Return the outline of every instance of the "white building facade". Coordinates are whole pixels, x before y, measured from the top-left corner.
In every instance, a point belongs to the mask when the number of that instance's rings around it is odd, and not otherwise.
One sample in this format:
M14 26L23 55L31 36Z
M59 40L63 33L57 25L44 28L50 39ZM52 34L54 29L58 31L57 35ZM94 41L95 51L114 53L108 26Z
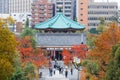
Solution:
M23 25L20 27L24 28L25 26L25 24L28 17L29 21L29 26L32 27L30 26L31 22L31 13L12 13L10 14L0 14L0 18L5 19L9 18L7 17L12 17L13 19L14 21L15 19L15 23L13 27L13 25L8 25L8 28L12 31L16 32L17 31L16 28L17 30L17 25L15 24L20 23ZM13 29L14 26L14 30Z
M31 13L11 13L10 17L11 16L16 22L23 22L21 23L25 24L27 17L31 22Z
M64 15L71 19L74 19L74 16L75 12L74 14L75 10L76 0L57 0L53 1L55 2L55 15L58 11L59 13L59 6L62 6L62 11Z
M31 11L31 3L34 1L32 0L9 0L9 13L30 13Z
M117 13L118 9L118 5L117 2L89 2L88 7L88 26L89 30L91 28L96 28L100 23L100 19L102 16L105 20L105 22L111 22L112 21L111 18L113 16Z
M8 14L9 12L9 0L0 0L0 13L4 14Z

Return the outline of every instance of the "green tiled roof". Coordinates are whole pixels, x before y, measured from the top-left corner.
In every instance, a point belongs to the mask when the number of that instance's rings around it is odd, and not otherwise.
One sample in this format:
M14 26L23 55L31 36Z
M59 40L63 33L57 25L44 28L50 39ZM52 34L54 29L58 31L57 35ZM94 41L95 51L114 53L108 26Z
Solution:
M81 24L79 24L79 23L72 20L68 18L61 13L58 13L58 14L44 22L42 22L38 24L35 25L35 28L38 29L44 29L48 28L57 29L65 29L69 28L78 29L84 29L85 27L85 25Z

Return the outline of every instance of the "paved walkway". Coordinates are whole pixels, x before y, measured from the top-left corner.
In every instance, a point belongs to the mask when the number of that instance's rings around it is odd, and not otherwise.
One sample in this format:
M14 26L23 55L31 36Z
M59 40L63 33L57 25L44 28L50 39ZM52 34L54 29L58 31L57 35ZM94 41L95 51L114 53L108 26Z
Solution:
M70 80L78 80L78 71L75 69L73 69L73 75L71 75L70 70L69 68L68 70L68 77L66 77ZM42 72L42 78L38 80L45 80L46 77L50 76L49 73L49 69L39 69L39 73ZM65 78L65 70L64 68L63 74L60 75L63 75ZM59 78L59 75L58 76ZM56 80L57 80L57 79L56 78Z

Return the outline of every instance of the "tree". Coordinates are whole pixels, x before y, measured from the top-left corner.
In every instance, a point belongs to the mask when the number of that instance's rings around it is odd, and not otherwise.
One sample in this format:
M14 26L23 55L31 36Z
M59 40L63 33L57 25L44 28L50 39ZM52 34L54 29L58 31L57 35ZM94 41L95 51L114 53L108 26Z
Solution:
M64 62L67 66L68 65L70 64L71 57L72 57L70 53L67 49L64 48L62 53Z
M22 65L21 67L21 62L19 53L17 53L17 55L15 59L14 60L15 64L14 65L15 67L13 75L7 80L26 80L27 79L25 75L25 70L24 72Z
M115 22L120 23L120 18L119 20L120 14L120 10L116 11L118 12L114 12L114 14L111 18L110 17L111 21Z
M14 71L14 65L13 67L14 63L14 59L16 56L16 50L17 52L16 48L17 44L15 36L11 31L10 32L7 26L6 28L6 24L7 24L2 18L0 21L0 65L3 65L1 66L0 67L0 79L2 80L6 80L10 77L11 77Z
M97 30L98 34L102 33L106 28L107 27L105 23L105 20L102 16L100 19L100 23L97 28Z
M31 36L31 37L35 36L36 32L36 30L29 28L25 28L21 34L21 38L25 37L26 36Z
M25 73L26 78L29 80L34 80L35 76L35 71L34 73L35 69L35 68L33 64L29 62L27 63L26 64L23 69Z
M26 28L30 27L29 26L29 18L27 18L25 25Z
M7 17L7 23L11 24L9 25L14 25L15 24L15 20L11 17Z
M105 25L105 18L104 17L100 17L100 23L101 25Z
M99 34L101 34L106 28L107 30L107 27L105 23L105 20L102 16L100 19L100 23L97 28L92 28L88 31L90 32L87 32L87 44L91 50L92 49L94 48L94 42Z
M30 40L32 43L32 47L34 47L35 49L36 45L35 37L34 37L37 31L28 27L26 27L23 31L20 36L22 37L20 38L23 38L27 36L30 36Z
M120 80L120 43L118 44L114 46L113 45L112 52L112 57L113 57L109 63L108 66L106 74L106 76L105 80Z
M96 28L92 28L88 31L92 34L98 34L98 30L97 32Z
M3 65L1 66L0 67L0 79L2 80L6 80L11 77L14 71L14 67L13 66L8 60L9 59L3 58L2 57L4 57L0 55L0 59L1 57L0 62L0 65ZM0 52L0 54L1 54L1 53Z
M98 35L94 34L87 33L87 44L89 49L93 49L94 47L94 42L96 39Z
M25 73L21 67L20 67L16 69L13 75L9 80L27 80L26 75L25 77Z
M100 71L98 71L97 76L95 73L94 75L96 75L96 77L100 80L104 78L105 76L106 70L107 72L107 67L108 63L112 58L111 52L112 48L112 46L117 44L120 40L120 34L119 36L120 32L120 28L116 25L118 24L114 23L110 25L108 29L107 29L102 33L98 36L94 43L94 48L91 50L89 50L89 55L88 59L92 62L97 63L97 64L100 68Z
M86 58L86 54L88 50L88 48L86 44L81 43L80 45L76 45L72 46L72 50L74 55L75 56L79 58L84 59Z
M7 23L4 19L0 18L0 27L6 27L7 25Z
M21 34L21 38L26 37L24 36L29 36L34 37L37 31L34 29L29 28L29 19L28 17L25 24L25 28Z
M26 64L31 63L33 63L30 65L35 65L36 67L35 66L36 72L37 73L34 73L34 77L32 73L34 72L32 72L29 71L32 70L32 69L26 71L25 72L26 75L30 80L36 77L37 79L38 80L38 69L43 66L47 64L48 62L47 57L45 57L45 55L43 53L42 49L38 48L33 48L31 41L31 36L26 36L24 38L18 39L19 41L20 46L19 44L18 49L19 50L22 63L22 65L21 65L23 68L26 67ZM30 67L29 64L27 68ZM26 73L28 71L30 72Z
M26 64L31 63L36 66L36 73L35 73L37 80L38 78L38 69L43 66L47 64L48 62L47 57L44 56L46 55L44 55L42 50L39 48L34 48L33 49L32 44L30 40L31 37L29 36L27 36L25 37L21 39L20 39L19 43L20 41L19 45L20 44L18 48L20 52L21 59L22 63L22 65L24 68ZM35 79L35 75L34 77L32 73L34 72L29 72L31 71L29 70L33 70L31 69L26 71L25 72L29 71L28 73L26 73L26 74L29 79L33 79L33 76ZM29 64L28 67L30 67Z
M20 46L18 48L20 52L22 62L24 63L25 61L25 63L30 62L34 64L38 67L40 67L48 62L47 61L47 60L43 54L42 50L38 48L34 48L33 49L32 44L30 40L30 36L27 36L21 39L20 40Z
M13 33L15 28L15 26L14 28L15 22L15 20L11 17L7 17L7 22L8 24L13 26Z

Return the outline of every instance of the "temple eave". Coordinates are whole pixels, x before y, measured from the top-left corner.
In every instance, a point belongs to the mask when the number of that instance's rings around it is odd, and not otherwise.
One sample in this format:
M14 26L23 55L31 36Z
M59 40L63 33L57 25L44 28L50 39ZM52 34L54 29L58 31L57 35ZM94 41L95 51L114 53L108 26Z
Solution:
M70 29L77 30L84 30L86 28L37 28L35 29L42 30L50 29L57 30L62 30L66 29L66 30Z
M38 46L36 47L43 48L71 48L73 46Z

